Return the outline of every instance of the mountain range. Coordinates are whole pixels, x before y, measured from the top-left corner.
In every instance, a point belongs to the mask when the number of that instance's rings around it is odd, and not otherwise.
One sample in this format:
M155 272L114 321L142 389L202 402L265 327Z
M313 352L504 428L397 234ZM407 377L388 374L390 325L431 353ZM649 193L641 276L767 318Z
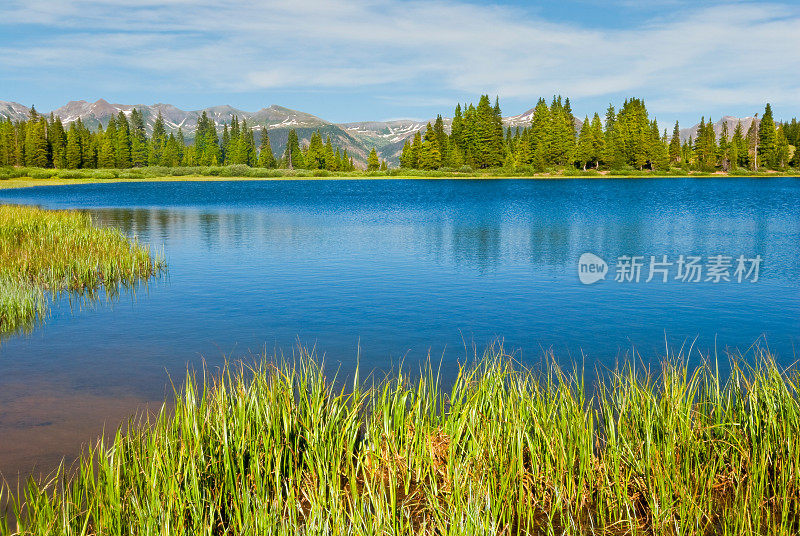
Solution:
M252 112L244 111L225 105L190 111L185 111L170 104L136 105L114 104L101 99L94 102L72 101L51 112L67 125L79 118L88 128L95 129L100 124L106 125L109 119L121 111L127 115L135 108L142 113L149 134L157 117L161 113L168 132L176 133L180 127L187 140L192 140L198 119L204 112L215 121L220 132L225 124L229 124L234 116L247 120L248 126L255 129L257 144L261 127L267 127L274 153L278 155L284 152L290 129L295 129L302 143L308 141L314 131L320 130L324 139L330 135L333 145L344 148L358 162L365 162L370 150L375 147L380 158L396 165L404 143L418 131L424 131L429 121L408 120L372 121L345 123L333 123L310 114L275 105ZM19 103L0 101L0 119L9 118L13 121L24 120L29 117L29 108ZM504 125L508 128L524 127L530 125L533 108L522 114L503 118ZM728 123L729 132L732 134L737 122L741 120L745 133L753 119L726 116L715 123L715 130L719 135L724 121ZM681 140L696 137L698 124L681 130ZM444 119L445 128L449 130L452 120ZM580 129L582 122L576 119L576 128Z

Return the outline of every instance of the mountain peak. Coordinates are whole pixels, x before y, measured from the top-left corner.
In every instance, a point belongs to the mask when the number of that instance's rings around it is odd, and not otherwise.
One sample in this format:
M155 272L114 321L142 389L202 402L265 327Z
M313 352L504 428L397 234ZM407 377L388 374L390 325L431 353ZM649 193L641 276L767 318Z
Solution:
M531 122L535 108L532 108L519 115L510 117L503 119L506 126L512 127L525 126L529 126Z

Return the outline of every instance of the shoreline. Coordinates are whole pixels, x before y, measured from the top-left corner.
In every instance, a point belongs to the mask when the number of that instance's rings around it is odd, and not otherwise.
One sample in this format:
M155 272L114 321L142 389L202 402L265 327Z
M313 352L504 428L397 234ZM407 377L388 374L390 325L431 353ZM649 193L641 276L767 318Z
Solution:
M694 174L688 173L681 175L645 175L641 174L631 175L612 175L608 174L592 175L537 174L533 175L462 175L458 174L448 175L359 175L305 176L289 175L270 177L262 177L203 175L136 177L95 178L91 177L79 178L63 178L59 177L35 178L29 176L0 179L0 190L48 186L61 186L83 184L161 182L228 182L251 181L324 181L347 180L602 180L625 179L686 179L729 178L733 179L800 178L800 173L755 173L746 175L716 174Z

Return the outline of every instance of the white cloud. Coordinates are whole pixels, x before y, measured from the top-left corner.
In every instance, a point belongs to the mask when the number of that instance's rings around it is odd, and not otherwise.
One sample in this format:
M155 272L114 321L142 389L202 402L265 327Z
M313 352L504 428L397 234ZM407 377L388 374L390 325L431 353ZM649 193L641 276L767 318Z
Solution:
M411 88L441 100L442 95L489 92L503 97L534 98L559 92L579 99L627 94L647 97L654 111L702 110L704 106L758 104L769 98L786 106L800 106L800 9L781 4L722 2L709 7L673 9L671 18L654 19L642 27L619 30L553 23L517 8L442 0L423 1L357 0L235 1L225 2L177 0L167 1L11 0L0 7L0 19L7 24L35 24L44 27L27 38L0 42L0 70L13 72L44 68L85 72L99 88L122 78L129 84L149 85L153 76L164 84L187 84L222 91L251 91L265 89L359 89L380 86L380 93Z

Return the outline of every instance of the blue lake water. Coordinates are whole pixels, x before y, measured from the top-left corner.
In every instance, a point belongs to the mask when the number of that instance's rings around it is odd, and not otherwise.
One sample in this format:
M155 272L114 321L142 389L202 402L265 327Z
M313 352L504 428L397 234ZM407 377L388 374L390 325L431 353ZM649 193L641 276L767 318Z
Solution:
M585 362L589 368L608 366L634 352L645 362L655 362L683 343L711 356L765 342L785 365L795 361L800 332L800 179L759 179L549 180L312 181L129 183L0 190L0 202L88 210L99 224L114 226L165 253L169 275L109 302L87 305L58 301L49 319L29 336L15 336L0 343L0 472L23 470L34 461L44 468L66 454L148 402L159 402L169 390L169 376L180 379L188 366L220 365L226 356L240 357L264 351L291 353L294 344L315 345L331 365L352 372L358 352L362 368L386 369L401 361L414 366L429 354L450 375L459 361L499 339L523 361L535 364L549 348L562 360ZM646 284L650 255L676 262L680 255L701 257L703 265L714 255L732 257L728 283L676 281L677 265L671 266L667 284L658 277ZM591 286L579 282L578 258L590 251L609 262L609 276ZM615 273L622 255L644 257L640 282L616 282ZM735 281L736 258L762 258L757 281Z

